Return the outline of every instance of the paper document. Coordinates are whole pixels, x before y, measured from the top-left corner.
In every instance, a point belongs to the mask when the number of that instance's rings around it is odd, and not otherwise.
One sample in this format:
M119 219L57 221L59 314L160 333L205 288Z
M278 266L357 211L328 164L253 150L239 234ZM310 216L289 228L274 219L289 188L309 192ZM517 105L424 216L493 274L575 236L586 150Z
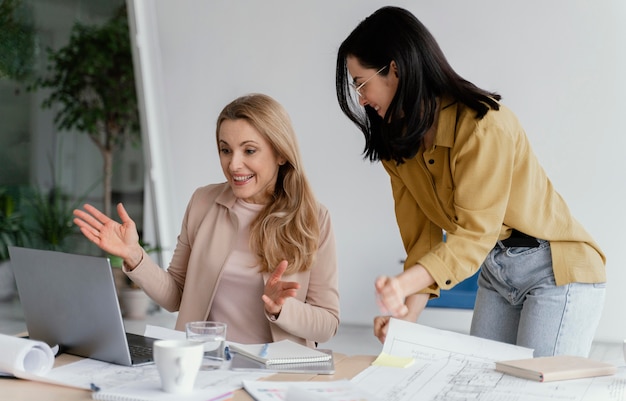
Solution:
M495 371L495 360L532 358L532 350L461 334L436 329L395 319L391 319L383 351L388 354L415 358L415 363L406 369L383 366L370 366L351 380L355 385L388 401L436 400L457 401L470 399L474 401L498 400L517 401L598 401L626 401L626 366L619 367L617 375L560 382L542 383L519 378Z
M316 382L311 381L293 382L249 381L244 381L244 389L257 401L368 401L383 401L382 399L360 388L349 381L345 380Z
M186 339L186 334L184 331L180 331L152 325L147 325L144 332L144 336L152 338L170 340L182 339Z

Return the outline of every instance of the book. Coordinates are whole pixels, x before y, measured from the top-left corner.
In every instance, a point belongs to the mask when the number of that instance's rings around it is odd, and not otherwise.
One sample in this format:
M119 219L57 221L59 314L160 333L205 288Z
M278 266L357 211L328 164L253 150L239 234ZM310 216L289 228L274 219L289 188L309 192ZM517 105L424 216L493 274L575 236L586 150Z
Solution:
M560 356L554 356L502 361L496 362L495 369L500 372L527 379L543 382L584 378L613 375L617 372L617 367L611 364L583 357L562 355Z
M230 350L267 365L297 363L321 362L330 360L332 356L326 353L299 344L287 339L279 341L265 344L244 344L233 342L228 342Z

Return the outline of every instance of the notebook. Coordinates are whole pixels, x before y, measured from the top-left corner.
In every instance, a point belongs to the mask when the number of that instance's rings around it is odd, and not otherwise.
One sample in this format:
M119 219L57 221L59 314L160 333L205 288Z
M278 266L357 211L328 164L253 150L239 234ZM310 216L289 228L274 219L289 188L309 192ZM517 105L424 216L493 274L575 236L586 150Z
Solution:
M519 377L544 382L612 375L617 372L617 367L611 364L582 357L561 355L560 356L539 357L526 359L503 361L496 362L495 370Z
M125 332L124 326L109 260L103 257L88 256L10 246L9 251L11 264L14 274L27 328L29 338L45 342L50 346L58 345L63 352L116 364L128 366L144 365L153 362L152 353L152 344L155 339Z
M267 365L320 362L331 360L332 356L327 353L316 350L286 339L280 341L264 344L242 344L234 342L228 342L230 350Z
M272 364L268 365L264 363L250 358L236 352L232 352L232 357L229 369L235 371L261 372L284 373L322 374L325 375L335 374L335 369L334 360L332 356L332 350L324 349L319 352L323 352L331 356L328 360L316 362L287 363L279 364Z

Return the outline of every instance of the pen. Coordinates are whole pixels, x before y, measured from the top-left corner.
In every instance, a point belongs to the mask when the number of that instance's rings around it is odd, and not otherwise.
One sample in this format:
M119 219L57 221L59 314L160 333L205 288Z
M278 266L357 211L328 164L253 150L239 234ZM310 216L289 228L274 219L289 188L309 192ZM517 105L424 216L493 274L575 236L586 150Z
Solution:
M447 231L444 229L442 229L442 242L445 243L447 242Z
M225 359L228 361L232 359L232 357L230 351L229 346L225 346L224 352L225 354Z
M265 343L259 352L259 356L262 357L266 357L267 355L269 343Z

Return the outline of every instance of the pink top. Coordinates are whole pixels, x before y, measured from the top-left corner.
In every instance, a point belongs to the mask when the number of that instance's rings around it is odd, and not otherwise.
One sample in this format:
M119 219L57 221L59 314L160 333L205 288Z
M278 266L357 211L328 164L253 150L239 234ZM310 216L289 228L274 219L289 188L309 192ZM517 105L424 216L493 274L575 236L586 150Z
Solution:
M259 271L259 266L249 246L249 228L252 221L262 209L264 205L250 204L238 198L231 210L236 214L239 224L234 246L224 265L219 285L216 290L215 296L208 320L227 322L227 340L243 343L264 343L273 341L269 324L264 311L264 303L261 298L264 290L263 278ZM232 315L238 317L233 319Z

